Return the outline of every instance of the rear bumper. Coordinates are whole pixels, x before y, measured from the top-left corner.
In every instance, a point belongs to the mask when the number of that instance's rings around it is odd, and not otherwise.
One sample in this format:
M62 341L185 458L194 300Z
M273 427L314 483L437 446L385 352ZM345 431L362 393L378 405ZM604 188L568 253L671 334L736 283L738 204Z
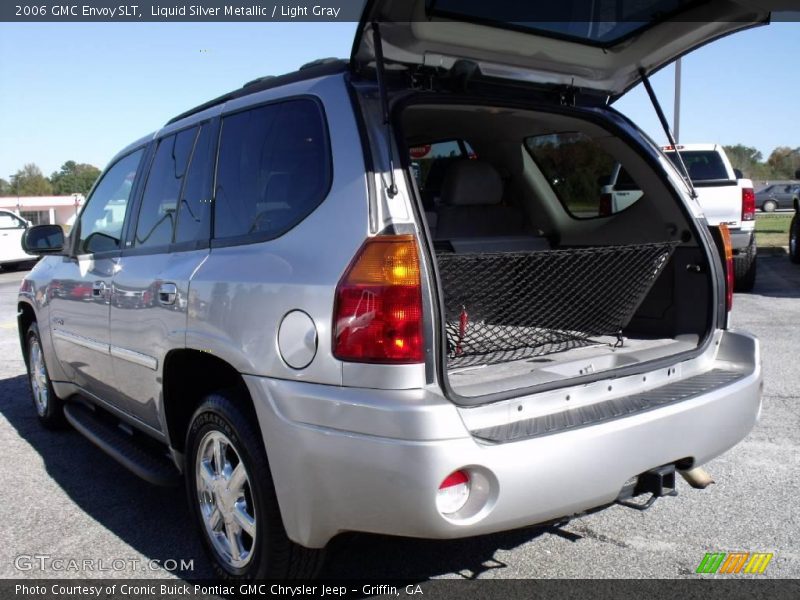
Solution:
M746 249L750 244L755 230L749 229L747 230L730 230L732 248L736 252Z
M727 331L711 368L737 369L742 375L737 381L675 404L578 429L501 444L484 444L469 433L457 409L442 397L425 390L388 391L340 388L248 376L246 381L254 397L286 530L292 539L309 547L321 547L340 531L356 531L429 538L456 538L517 528L588 510L615 501L626 480L654 467L691 457L695 466L714 458L743 439L755 424L760 410L761 373L756 339ZM473 493L463 513L449 519L436 510L435 497L440 482L454 470L467 468L472 473Z

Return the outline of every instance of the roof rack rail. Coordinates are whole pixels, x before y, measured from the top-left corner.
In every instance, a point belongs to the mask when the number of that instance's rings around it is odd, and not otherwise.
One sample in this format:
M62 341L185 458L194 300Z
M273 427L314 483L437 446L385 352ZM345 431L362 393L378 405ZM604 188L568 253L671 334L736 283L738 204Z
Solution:
M274 79L276 76L272 75L268 75L257 78L245 83L242 87L244 89L268 80Z
M169 120L166 125L174 123L190 116L231 100L269 89L296 82L334 74L345 71L349 65L349 60L325 58L305 64L297 71L278 76L266 76L250 81L240 88L227 93L195 107L176 116Z

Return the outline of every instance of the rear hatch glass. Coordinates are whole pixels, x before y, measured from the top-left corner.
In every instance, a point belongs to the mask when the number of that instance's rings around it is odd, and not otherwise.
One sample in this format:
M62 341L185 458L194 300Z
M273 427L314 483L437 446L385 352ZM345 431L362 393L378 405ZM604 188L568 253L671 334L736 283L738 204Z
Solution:
M726 168L720 156L716 151L709 150L707 151L681 151L680 154L687 169L689 175L693 182L728 180L729 178ZM675 151L670 151L665 154L679 170L680 167Z

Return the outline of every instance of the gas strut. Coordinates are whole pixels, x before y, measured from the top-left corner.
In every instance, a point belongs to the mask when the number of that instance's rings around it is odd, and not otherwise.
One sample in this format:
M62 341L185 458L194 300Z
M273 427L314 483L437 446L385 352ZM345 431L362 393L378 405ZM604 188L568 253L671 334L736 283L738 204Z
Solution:
M384 124L387 128L387 140L388 158L390 174L390 184L386 190L389 197L394 197L398 192L395 179L392 146L392 131L385 80L382 40L378 23L373 21L372 26L373 40L376 62L376 73L383 116Z
M660 105L644 69L640 68L639 72L646 90L660 122L670 144L675 150L681 172L684 177L693 199L697 199L697 194L687 168L679 151L676 143Z

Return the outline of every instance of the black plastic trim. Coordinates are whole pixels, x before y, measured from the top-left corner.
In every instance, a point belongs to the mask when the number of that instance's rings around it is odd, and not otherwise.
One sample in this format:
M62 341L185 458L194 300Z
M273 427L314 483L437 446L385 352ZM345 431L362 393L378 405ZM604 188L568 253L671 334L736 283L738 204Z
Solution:
M743 378L745 373L715 369L708 372L643 392L527 419L472 431L473 436L485 441L495 443L505 443L560 433L611 421L656 409L700 396L712 390L729 385Z
M166 455L166 446L164 446L164 455L160 455L145 443L137 442L134 435L129 435L114 425L110 420L101 418L97 409L93 410L81 403L71 402L64 406L65 417L76 430L103 451L137 476L155 485L166 486L178 485L181 480L180 474L175 466Z

